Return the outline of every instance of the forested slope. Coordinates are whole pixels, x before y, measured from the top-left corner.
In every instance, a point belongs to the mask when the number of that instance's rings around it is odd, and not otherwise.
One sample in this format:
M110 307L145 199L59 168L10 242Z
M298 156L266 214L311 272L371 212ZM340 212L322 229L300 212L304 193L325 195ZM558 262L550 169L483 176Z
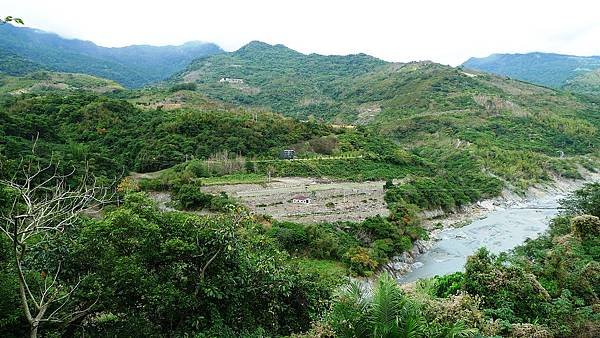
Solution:
M91 42L73 39L66 39L55 34L34 29L14 26L10 24L0 25L0 70L11 75L22 75L31 70L44 69L56 71L87 74L111 79L126 87L140 87L156 81L162 80L183 69L195 58L223 52L217 45L209 43L191 42L178 46L151 46L141 45L118 48L110 48L98 46Z

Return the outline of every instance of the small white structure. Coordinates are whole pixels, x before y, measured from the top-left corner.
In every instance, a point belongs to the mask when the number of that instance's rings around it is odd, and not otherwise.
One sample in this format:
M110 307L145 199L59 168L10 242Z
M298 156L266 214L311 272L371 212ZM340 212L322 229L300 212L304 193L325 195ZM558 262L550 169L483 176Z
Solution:
M232 78L224 77L219 80L220 83L243 84L244 82L244 80L242 79L236 78Z
M309 197L302 195L297 195L292 198L292 203L297 204L309 204L311 203L311 199Z

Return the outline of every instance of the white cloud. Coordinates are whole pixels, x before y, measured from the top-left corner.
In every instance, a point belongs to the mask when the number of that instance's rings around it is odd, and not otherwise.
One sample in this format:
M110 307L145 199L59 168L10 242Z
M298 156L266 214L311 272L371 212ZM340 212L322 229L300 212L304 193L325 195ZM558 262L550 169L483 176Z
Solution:
M600 55L598 38L600 31L600 5L592 1L539 1L515 0L493 1L447 0L393 1L281 0L277 1L225 0L204 1L106 0L100 1L86 0L2 0L2 14L22 17L29 26L55 32L64 36L90 40L105 46L122 46L132 44L177 44L192 40L213 41L228 50L234 50L253 39L273 43L281 43L305 53L342 54L363 52L391 61L431 60L456 66L471 56L483 56L497 52L523 52L536 51L557 52L581 55Z

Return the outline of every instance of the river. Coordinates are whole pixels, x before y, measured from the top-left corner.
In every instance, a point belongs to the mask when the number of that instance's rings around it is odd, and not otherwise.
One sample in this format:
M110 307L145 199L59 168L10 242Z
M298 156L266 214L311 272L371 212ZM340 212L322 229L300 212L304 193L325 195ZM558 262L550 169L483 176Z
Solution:
M468 256L472 255L479 247L486 247L491 253L497 253L509 250L521 244L528 238L536 238L547 230L551 219L558 213L559 200L566 196L559 194L544 197L518 205L496 210L489 213L485 218L476 220L460 228L447 228L433 234L437 240L429 251L417 257L413 266L413 270L398 279L399 283L407 283L437 275L442 275L464 270L464 265Z

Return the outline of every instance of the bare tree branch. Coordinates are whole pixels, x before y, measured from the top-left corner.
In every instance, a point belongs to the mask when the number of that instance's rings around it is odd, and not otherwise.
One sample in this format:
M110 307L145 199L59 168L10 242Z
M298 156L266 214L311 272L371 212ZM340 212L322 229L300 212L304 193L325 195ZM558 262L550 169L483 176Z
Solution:
M35 336L41 322L67 322L72 318L86 314L96 302L83 310L79 310L61 315L71 302L71 297L80 285L81 279L68 291L65 290L66 286L61 280L62 262L59 262L49 284L44 272L43 281L37 281L40 294L34 294L31 289L36 281L27 277L32 271L27 271L26 254L30 245L50 240L51 235L60 235L69 227L74 225L79 215L90 208L100 208L115 196L110 188L98 186L97 177L90 175L87 165L81 178L75 177L76 171L75 167L66 174L59 173L59 164L51 158L49 164L44 166L32 160L20 162L19 168L11 179L0 179L0 184L8 188L14 196L10 204L10 210L4 210L0 215L0 234L5 234L12 244L15 267L18 279L21 304L31 328L31 336ZM79 181L77 185L69 185L70 181ZM37 141L36 137L32 151L34 152Z

